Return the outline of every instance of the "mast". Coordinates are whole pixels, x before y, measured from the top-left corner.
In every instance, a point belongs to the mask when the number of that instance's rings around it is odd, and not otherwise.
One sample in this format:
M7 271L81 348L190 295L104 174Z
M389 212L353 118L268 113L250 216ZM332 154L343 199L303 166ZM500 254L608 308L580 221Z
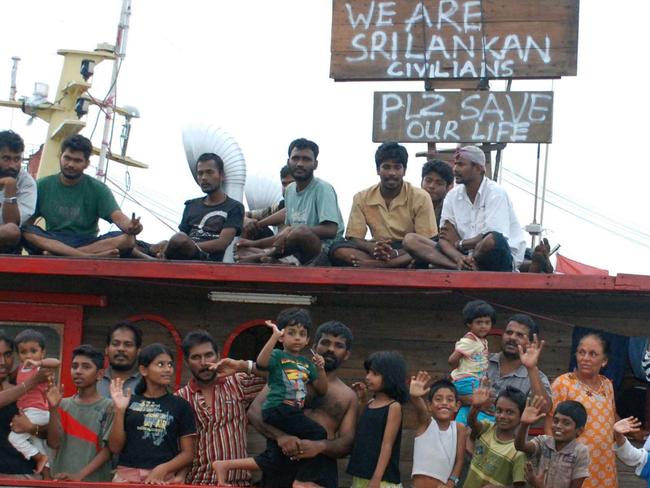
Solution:
M117 80L119 73L121 64L125 56L131 10L131 0L123 0L117 34L115 49L115 53L117 57L114 62L109 92L104 103L105 118L100 153L100 157L96 173L98 179L105 180L107 168L107 156L109 149L114 113Z

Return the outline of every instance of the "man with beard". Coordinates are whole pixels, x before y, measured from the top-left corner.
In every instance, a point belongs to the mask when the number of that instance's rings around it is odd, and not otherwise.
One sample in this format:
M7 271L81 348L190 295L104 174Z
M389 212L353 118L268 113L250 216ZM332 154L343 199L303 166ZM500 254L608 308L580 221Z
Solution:
M253 376L257 371L254 361L241 361L228 358L220 359L218 348L210 334L202 330L188 332L182 344L185 360L193 376L188 384L179 390L176 394L190 403L196 420L198 435L193 463L186 477L186 484L217 485L216 473L211 466L214 461L243 458L247 456L247 424L246 409L265 384L265 379ZM228 483L234 486L250 486L250 472L241 470L231 470Z
M431 198L426 191L415 187L403 180L407 167L408 153L405 147L395 142L387 142L380 145L375 154L375 163L380 182L358 193L354 197L346 231L347 240L334 243L330 251L330 259L335 265L362 267L407 267L413 259L402 247L402 241L407 234L414 233L428 240L437 235L438 231ZM369 228L372 240L364 239Z
M35 211L37 193L35 181L22 167L24 143L21 137L11 130L0 132L0 252L14 253L18 251L21 236L20 225L28 220Z
M134 324L127 322L119 322L111 327L107 333L105 353L108 358L109 363L109 367L105 368L103 376L97 384L97 390L104 397L110 399L110 383L113 378L121 378L124 382L124 390L134 392L136 386L140 380L141 376L136 365L137 358L142 344L142 330Z
M266 488L307 487L321 486L327 488L338 488L337 459L346 456L350 452L354 438L356 426L358 402L356 394L338 376L338 367L349 358L353 338L350 329L339 321L329 321L321 325L315 333L313 349L325 359L325 369L328 381L328 389L326 395L318 396L308 395L305 404L305 414L322 425L328 433L328 439L319 441L303 440L287 434L263 422L261 408L267 396L268 388L264 389L256 398L249 410L248 417L257 430L267 437L266 459L255 458L263 471L262 485ZM323 469L319 472L306 472L301 469L300 459L311 458L321 456Z
M103 183L85 174L84 170L89 167L92 150L91 140L79 135L75 135L64 140L61 146L60 165L60 173L42 178L37 182L38 190L38 198L35 212L29 222L31 224L40 216L46 220L46 231L35 225L24 226L23 233L27 249L33 254L48 254L66 256L91 257L116 257L121 254L126 255L130 254L135 243L135 236L142 231L142 226L134 214L130 219L120 209L110 189ZM98 237L98 220L101 218L116 225L122 232L110 232Z
M523 260L526 245L524 234L515 214L510 198L504 189L485 175L486 160L483 151L476 146L465 146L456 150L453 169L456 185L445 197L441 218L442 222L439 244L439 248L445 256L455 263L458 270L507 271L516 270ZM425 255L415 256L424 260Z
M509 319L501 340L501 352L490 354L488 365L487 376L495 398L509 386L521 390L529 399L538 396L544 398L545 404L542 410L546 412L552 404L550 383L547 377L538 367L538 362L544 343L538 339L539 327L531 317L525 314L515 314ZM479 420L490 417L485 414L492 409L492 403L491 399L488 405L484 405L483 410L479 416ZM463 404L471 404L471 396L459 397Z
M240 240L237 244L237 252L240 262L253 262L272 263L280 260L294 264L328 265L327 255L333 240L342 238L344 227L343 220L339 207L336 193L332 185L314 176L314 172L318 166L319 147L315 142L300 137L289 144L287 164L295 181L288 186L285 193L286 226L278 235L256 241Z
M222 261L226 250L236 236L240 234L242 229L244 213L244 208L242 204L226 195L222 188L222 184L224 180L224 164L222 158L213 153L205 153L198 157L196 169L196 181L207 196L185 201L185 209L179 227L180 232L176 234L165 244L159 245L164 249L162 253L165 259Z

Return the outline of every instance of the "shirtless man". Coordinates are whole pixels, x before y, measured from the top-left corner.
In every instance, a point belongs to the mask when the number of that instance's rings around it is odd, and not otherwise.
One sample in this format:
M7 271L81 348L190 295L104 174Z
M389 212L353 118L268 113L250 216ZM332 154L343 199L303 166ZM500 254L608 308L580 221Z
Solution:
M261 407L268 393L267 387L258 395L248 412L249 421L267 438L267 447L272 455L255 458L263 471L262 485L266 488L311 487L338 488L338 479L337 458L346 456L350 451L355 433L357 414L357 398L353 390L338 377L337 369L349 357L352 340L352 333L343 323L331 320L321 325L316 332L313 347L316 352L324 357L328 381L327 395L316 398L307 398L305 413L323 426L328 433L328 439L320 441L302 440L278 430L264 423L261 416ZM310 458L323 455L323 469L321 473L301 472L299 459Z

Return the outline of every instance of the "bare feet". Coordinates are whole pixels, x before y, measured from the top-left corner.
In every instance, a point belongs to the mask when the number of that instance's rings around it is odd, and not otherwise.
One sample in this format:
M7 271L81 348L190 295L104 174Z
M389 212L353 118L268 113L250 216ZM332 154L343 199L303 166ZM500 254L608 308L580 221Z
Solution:
M90 254L89 257L101 257L114 258L118 258L120 257L120 253L118 249L110 249L110 250L99 252L95 254Z
M228 471L229 471L226 467L225 463L221 461L216 461L212 463L212 469L216 472L217 476L217 484L220 486L232 486L226 483L228 475Z
M34 472L38 474L42 472L46 466L48 461L48 457L45 454L39 453L35 455L31 458L36 462L36 467L34 471Z

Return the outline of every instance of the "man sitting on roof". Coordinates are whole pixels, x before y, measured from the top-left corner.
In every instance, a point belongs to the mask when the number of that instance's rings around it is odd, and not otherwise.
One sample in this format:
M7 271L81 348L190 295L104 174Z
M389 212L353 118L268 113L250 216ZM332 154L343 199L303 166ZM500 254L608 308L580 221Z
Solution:
M454 262L458 270L511 271L516 270L523 260L525 248L525 238L508 195L502 187L485 176L485 155L481 149L475 146L466 146L458 149L454 158L454 172L456 187L447 194L442 212L442 225L439 243L431 242L428 247L437 247L447 257ZM435 265L427 254L414 248L410 250L415 258Z
M235 237L241 233L244 213L244 208L241 203L231 198L223 191L222 184L224 180L224 163L220 156L213 153L205 153L198 157L196 168L196 181L207 196L185 201L185 208L179 227L180 232L174 235L167 243L163 243L163 254L166 259L193 260L223 261L224 253Z
M24 143L21 137L13 131L0 131L0 252L14 253L19 251L21 238L20 225L28 220L35 211L37 190L35 181L22 167Z
M82 135L74 135L64 140L61 146L60 165L60 173L39 179L37 183L38 195L36 210L28 225L23 226L23 235L27 249L33 254L48 254L65 256L106 257L130 254L135 242L135 236L144 229L134 214L130 219L121 211L110 189L103 183L85 174L84 170L89 166L93 143ZM114 224L123 232L110 232L98 237L98 223L99 217ZM38 216L46 219L46 231L32 224Z
M260 262L264 263L289 262L295 264L328 265L327 254L333 240L342 237L344 226L335 191L331 184L313 176L318 166L319 145L302 137L291 142L288 151L289 158L287 163L295 181L288 186L285 193L286 216L285 221L286 227L276 236L254 241L242 239L237 243L237 253L239 262Z
M330 251L330 258L333 264L344 266L379 267L406 267L411 263L412 257L402 249L402 241L407 234L414 232L429 240L438 233L432 200L425 190L413 186L403 179L407 167L408 155L406 148L395 142L387 142L380 145L375 154L375 163L380 182L358 193L354 196L346 233L347 240L334 243ZM368 228L373 240L364 240Z

